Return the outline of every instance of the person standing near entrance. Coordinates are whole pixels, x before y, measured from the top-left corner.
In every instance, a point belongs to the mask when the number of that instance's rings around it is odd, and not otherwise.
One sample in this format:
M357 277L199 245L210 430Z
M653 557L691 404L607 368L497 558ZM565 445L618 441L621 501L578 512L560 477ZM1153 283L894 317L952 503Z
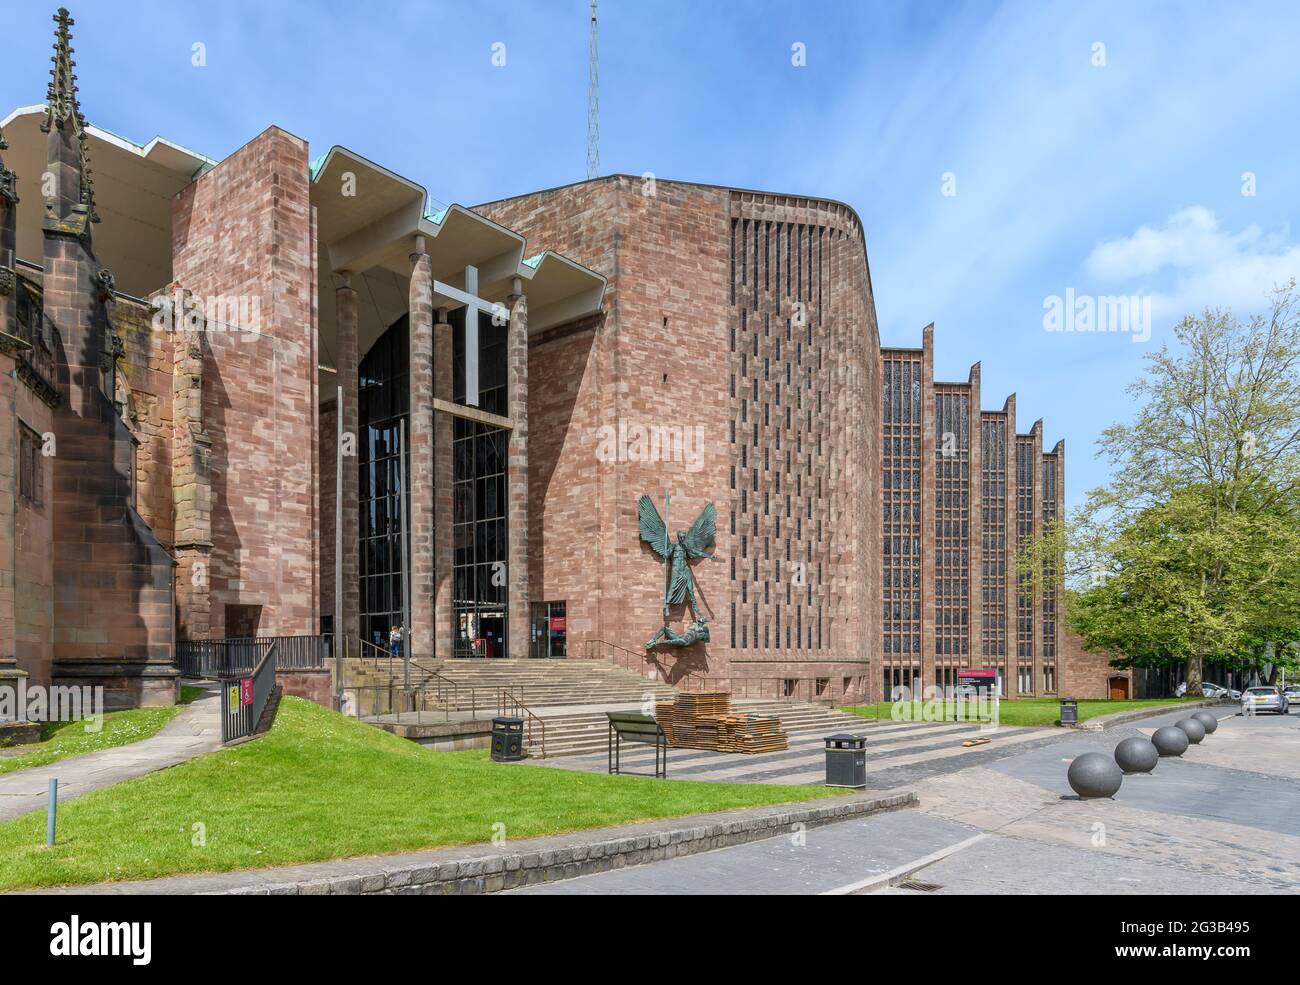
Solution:
M400 627L394 625L390 628L389 641L389 648L392 656L397 657L401 655L401 651L402 635Z

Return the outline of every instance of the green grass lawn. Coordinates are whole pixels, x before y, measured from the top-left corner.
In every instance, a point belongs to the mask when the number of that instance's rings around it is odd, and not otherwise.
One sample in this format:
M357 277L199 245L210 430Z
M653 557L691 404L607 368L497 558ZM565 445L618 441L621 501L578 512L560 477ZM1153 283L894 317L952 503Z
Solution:
M999 701L999 724L1018 727L1056 725L1059 720L1059 699L1023 698ZM1162 698L1134 700L1080 700L1078 704L1078 718L1080 722L1098 716L1175 704L1199 699ZM882 702L871 705L848 707L843 710L866 718L888 720L892 717L892 702ZM924 720L925 702L914 704L912 720ZM945 704L945 720L954 720L956 716L956 704L950 701ZM934 715L937 721L937 702Z
M45 723L40 742L7 750L0 757L0 776L34 766L40 766L105 749L126 745L153 736L182 710L178 706L124 710L105 714L102 730L87 732L83 721ZM200 687L182 686L180 705L188 704L204 692Z
M283 698L274 728L262 738L85 795L60 807L57 844L50 850L43 848L45 816L42 810L0 825L0 889L144 878L199 871L218 871L490 841L499 823L508 841L635 821L834 796L841 791L818 787L722 784L585 773L491 762L485 751L435 752L294 697Z

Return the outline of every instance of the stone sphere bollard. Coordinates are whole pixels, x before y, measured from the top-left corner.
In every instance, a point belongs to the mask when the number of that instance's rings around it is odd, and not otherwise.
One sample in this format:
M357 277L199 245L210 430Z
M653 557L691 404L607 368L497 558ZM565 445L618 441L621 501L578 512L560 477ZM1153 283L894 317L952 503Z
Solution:
M1201 710L1194 713L1191 717L1200 722L1204 729L1207 735L1215 732L1218 727L1218 719L1214 714L1206 710Z
M1161 756L1168 757L1177 757L1182 755L1187 749L1190 743L1187 733L1182 729L1172 726L1166 726L1157 729L1151 737L1151 741L1155 746Z
M1125 774L1140 773L1149 773L1157 764L1160 755L1155 745L1148 739L1142 736L1134 736L1122 740L1117 746L1114 753L1114 760Z
M1205 738L1206 730L1200 721L1194 717L1189 716L1175 723L1175 727L1184 731L1187 735L1190 743L1195 744L1199 743Z
M1071 763L1067 772L1067 779L1072 789L1082 798L1110 798L1120 789L1123 775L1119 767L1113 759L1101 753L1091 752L1076 757Z

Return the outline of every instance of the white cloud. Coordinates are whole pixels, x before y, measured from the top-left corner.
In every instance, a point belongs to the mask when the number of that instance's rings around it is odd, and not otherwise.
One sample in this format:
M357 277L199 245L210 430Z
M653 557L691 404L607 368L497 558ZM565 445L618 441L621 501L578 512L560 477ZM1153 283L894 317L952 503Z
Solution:
M1243 311L1259 309L1275 286L1300 275L1300 244L1291 242L1287 226L1269 233L1252 224L1236 232L1226 229L1212 210L1200 205L1181 209L1157 227L1142 225L1134 233L1098 244L1083 263L1087 274L1111 284L1144 279L1144 293L1151 293L1157 317L1179 318L1198 313L1206 307L1227 307Z

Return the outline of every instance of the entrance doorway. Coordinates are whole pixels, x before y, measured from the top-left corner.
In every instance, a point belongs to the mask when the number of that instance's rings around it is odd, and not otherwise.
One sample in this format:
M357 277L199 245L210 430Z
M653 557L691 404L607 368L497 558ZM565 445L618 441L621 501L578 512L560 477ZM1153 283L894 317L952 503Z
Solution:
M499 658L508 656L506 645L507 619L505 611L500 609L458 612L458 626L453 646L453 657L484 658Z
M532 610L530 645L530 656L536 658L567 658L567 605L565 601L533 603Z
M1121 676L1114 676L1109 678L1108 687L1109 698L1112 700L1127 700L1129 697L1129 681L1127 677Z

